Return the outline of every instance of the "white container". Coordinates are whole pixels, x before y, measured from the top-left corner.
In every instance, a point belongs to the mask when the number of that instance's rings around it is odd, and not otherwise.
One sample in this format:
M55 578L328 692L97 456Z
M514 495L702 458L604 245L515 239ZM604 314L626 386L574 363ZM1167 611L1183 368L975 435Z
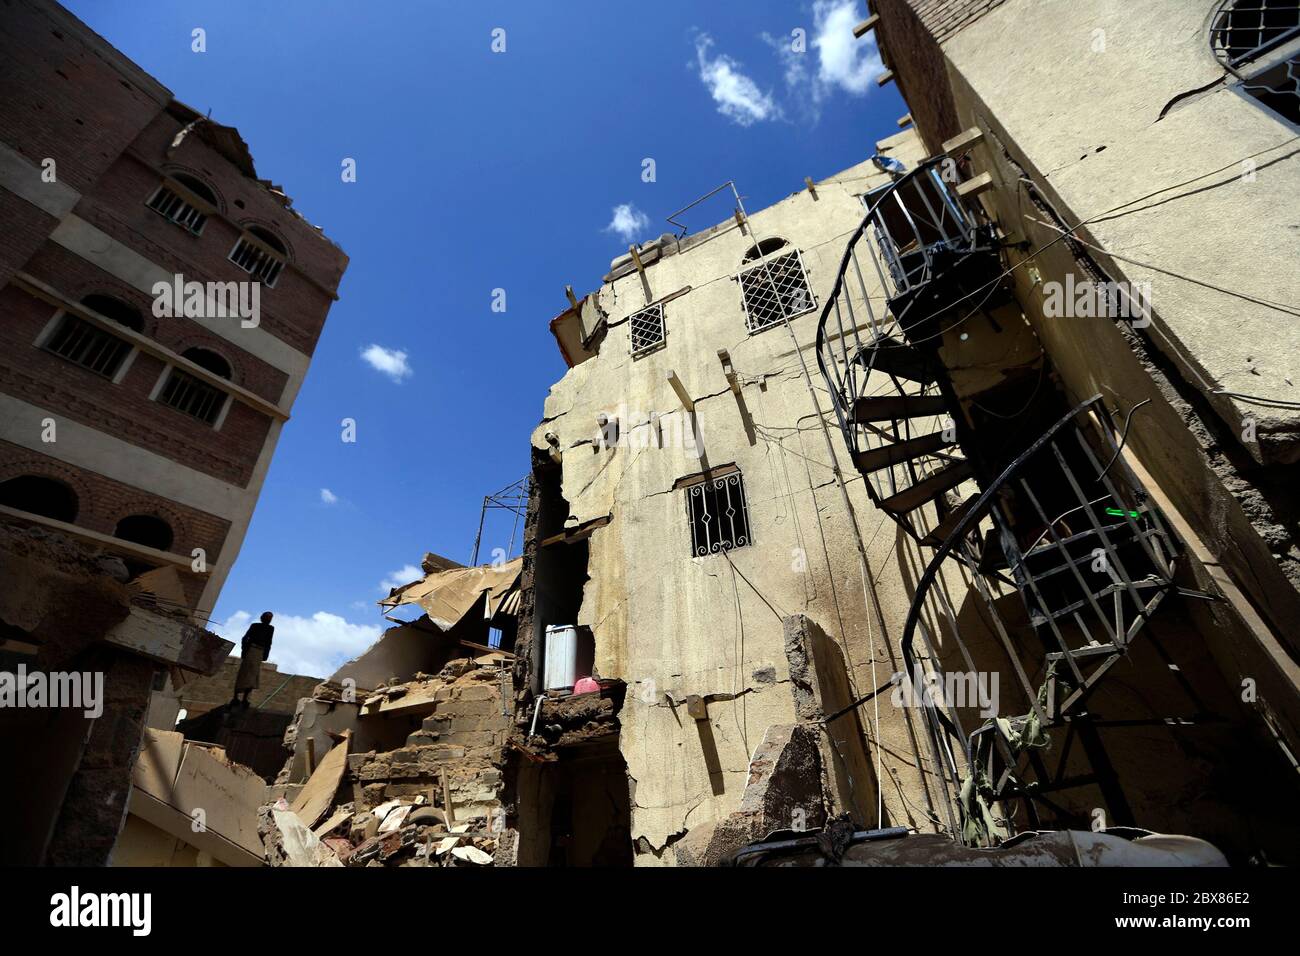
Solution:
M576 628L572 625L550 625L546 627L544 666L544 689L572 688L577 678L577 637Z

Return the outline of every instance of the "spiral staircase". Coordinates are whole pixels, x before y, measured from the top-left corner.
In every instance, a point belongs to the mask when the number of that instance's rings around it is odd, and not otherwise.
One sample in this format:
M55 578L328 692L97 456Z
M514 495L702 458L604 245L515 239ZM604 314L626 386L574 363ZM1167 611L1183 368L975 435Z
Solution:
M908 677L942 686L945 668L972 674L994 670L1011 683L1019 712L973 720L970 711L942 698L921 700L930 762L941 788L949 833L971 845L993 845L1011 836L1018 816L1031 828L1070 822L1052 796L1071 787L1097 786L1113 823L1131 823L1131 812L1088 708L1091 697L1175 587L1176 541L1120 453L1121 438L1098 396L1071 405L1053 384L1045 356L1034 374L980 393L958 387L945 359L956 342L1002 332L998 310L1013 306L996 229L959 198L945 175L955 164L937 156L864 197L866 214L849 241L817 329L817 356L848 451L872 502L928 554L900 639ZM955 581L978 606L974 616L952 605ZM1086 773L1066 768L1076 741L1087 758ZM979 621L979 650L972 650L971 620Z

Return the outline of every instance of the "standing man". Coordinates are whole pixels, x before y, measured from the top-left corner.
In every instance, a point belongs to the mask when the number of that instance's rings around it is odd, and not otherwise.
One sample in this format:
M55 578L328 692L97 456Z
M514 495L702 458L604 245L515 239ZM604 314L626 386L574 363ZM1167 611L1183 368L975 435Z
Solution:
M269 657L274 629L270 622L274 615L268 611L262 614L259 621L250 625L241 642L241 662L237 673L231 705L237 704L241 692L243 696L242 706L248 708L250 692L260 685L260 666Z

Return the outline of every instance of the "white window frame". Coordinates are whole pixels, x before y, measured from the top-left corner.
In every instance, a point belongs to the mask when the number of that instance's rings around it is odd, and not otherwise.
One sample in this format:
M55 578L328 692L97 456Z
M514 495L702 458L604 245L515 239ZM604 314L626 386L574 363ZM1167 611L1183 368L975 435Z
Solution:
M149 399L192 421L211 428L215 431L220 431L229 411L233 396L229 391L205 381L188 370L168 361L152 388ZM162 402L161 393L173 373L178 371L184 373L204 385L220 392L223 398L216 415L211 423L172 405Z
M45 352L114 384L120 384L132 364L139 349L130 341L115 335L108 329L104 329L69 311L61 308L56 310L53 316L46 324L36 338L34 345ZM86 324L105 334L109 335L130 347L112 376L107 376L50 348L49 344L61 328L65 320L69 318Z
M182 184L169 177L164 177L157 187L145 202L146 207L161 217L196 237L201 235L210 217L217 214L217 210ZM163 212L152 205L164 190L181 202L182 206L171 214ZM202 219L197 230L183 220L201 215ZM193 216L183 217L176 213L188 210Z
M268 288L274 288L287 263L286 256L266 244L250 233L245 231L240 234L226 258ZM257 276L255 267L251 269L239 262L235 257L240 248L245 245L250 246L263 254L267 260L276 263L271 275L269 279L264 276Z

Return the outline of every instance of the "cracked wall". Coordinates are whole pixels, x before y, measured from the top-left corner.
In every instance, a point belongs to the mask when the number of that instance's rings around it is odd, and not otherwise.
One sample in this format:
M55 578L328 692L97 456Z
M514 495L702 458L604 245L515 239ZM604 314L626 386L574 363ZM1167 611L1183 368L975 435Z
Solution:
M615 270L596 295L607 325L596 356L575 366L551 390L532 442L539 462L559 448L567 529L608 517L588 538L589 558L578 621L536 620L535 635L550 623L575 623L592 628L597 675L627 681L619 746L627 764L638 864L673 863L670 847L694 827L722 819L738 807L753 755L769 726L795 722L781 618L803 612L829 633L850 662L854 691L863 694L889 679L902 663L883 642L859 569L855 539L800 362L806 361L864 540L887 630L898 634L924 559L903 539L901 530L872 506L847 455L813 354L816 327L849 235L862 219L861 193L889 182L869 161L817 183L815 197L805 189L751 216L744 231L732 221L668 246L642 274ZM799 351L782 323L749 335L735 272L755 241L776 236L799 248L818 308L790 320ZM729 552L693 558L682 479L722 465L738 467L744 479L752 543ZM879 725L887 769L885 808L888 818L931 829L904 711L884 708ZM629 314L665 298L666 344L647 356L630 356ZM881 144L910 166L923 156L916 136L908 131ZM673 370L694 402L694 428L666 377ZM603 448L597 414L618 419L618 443ZM728 350L740 390L734 394L716 353ZM684 700L701 697L707 718L691 717ZM547 548L534 549L540 580Z

